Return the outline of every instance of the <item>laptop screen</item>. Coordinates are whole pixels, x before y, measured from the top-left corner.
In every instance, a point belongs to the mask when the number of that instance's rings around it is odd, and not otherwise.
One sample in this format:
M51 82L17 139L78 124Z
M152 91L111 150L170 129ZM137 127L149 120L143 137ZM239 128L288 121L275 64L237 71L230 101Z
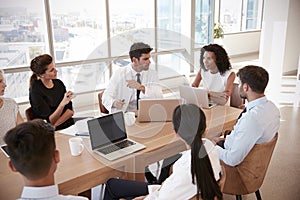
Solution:
M94 119L88 121L88 127L90 135L91 145L93 150L107 145L127 138L126 132L123 115L123 112L119 112L117 113L116 113Z

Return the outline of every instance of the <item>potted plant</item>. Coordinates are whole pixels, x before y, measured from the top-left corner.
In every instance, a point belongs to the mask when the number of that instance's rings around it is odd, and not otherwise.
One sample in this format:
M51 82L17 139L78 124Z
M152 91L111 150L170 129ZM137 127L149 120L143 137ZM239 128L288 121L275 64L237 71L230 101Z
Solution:
M215 22L214 25L214 43L216 43L220 45L224 44L223 43L222 38L224 38L224 33L222 25L218 22Z

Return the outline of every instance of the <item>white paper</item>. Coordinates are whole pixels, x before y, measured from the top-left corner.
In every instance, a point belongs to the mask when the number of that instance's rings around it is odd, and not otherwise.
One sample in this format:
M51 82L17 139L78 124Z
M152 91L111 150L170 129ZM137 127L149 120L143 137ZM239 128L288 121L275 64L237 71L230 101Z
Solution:
M87 133L89 132L88 129L87 121L92 119L94 118L88 118L80 120L76 122L75 123L75 124L65 129L61 130L60 129L60 133L70 135L75 136L76 133Z

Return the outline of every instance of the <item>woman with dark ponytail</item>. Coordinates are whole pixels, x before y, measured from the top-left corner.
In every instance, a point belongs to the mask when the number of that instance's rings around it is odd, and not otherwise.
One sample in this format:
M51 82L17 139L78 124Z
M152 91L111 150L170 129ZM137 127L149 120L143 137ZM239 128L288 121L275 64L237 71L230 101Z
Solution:
M104 196L104 200L117 199L121 198L139 200L144 199L151 200L149 199L162 200L173 199L184 200L189 199L196 195L197 195L197 200L200 194L203 200L219 200L223 199L220 189L217 182L220 178L221 167L218 155L214 145L210 140L204 138L203 139L206 127L206 117L202 110L194 104L186 104L176 107L173 113L173 127L176 133L185 143L190 150L183 152L181 158L176 161L173 166L173 172L165 181L162 185L149 185L146 183L120 179L111 179L107 182Z
M57 71L53 60L51 56L46 54L35 57L31 62L30 67L33 72L33 74L30 79L30 87L29 98L32 110L35 118L40 118L45 119L49 122L56 127L56 130L64 129L75 123L72 117L74 113L71 100L74 99L73 92L69 91L67 93L65 86L61 80L57 79Z

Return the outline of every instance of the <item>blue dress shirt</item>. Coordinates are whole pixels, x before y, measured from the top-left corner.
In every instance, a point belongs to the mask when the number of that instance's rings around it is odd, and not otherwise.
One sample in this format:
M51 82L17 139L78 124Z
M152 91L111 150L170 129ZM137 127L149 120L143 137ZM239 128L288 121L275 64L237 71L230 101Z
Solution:
M246 112L242 114L241 118L237 122L232 131L230 135L227 136L224 145L224 149L216 145L221 160L228 165L235 166L242 162L247 155L255 144L259 144L271 141L274 136L279 129L280 123L280 112L273 102L270 101L264 96L248 103Z

